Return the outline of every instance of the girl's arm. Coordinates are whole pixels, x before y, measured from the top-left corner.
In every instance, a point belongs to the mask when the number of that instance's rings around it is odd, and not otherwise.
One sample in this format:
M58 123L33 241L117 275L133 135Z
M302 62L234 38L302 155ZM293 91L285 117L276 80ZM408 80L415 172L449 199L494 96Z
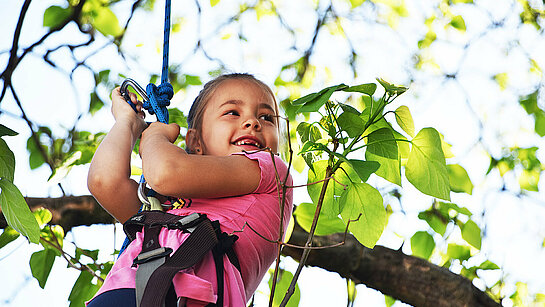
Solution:
M89 170L87 183L89 190L101 205L115 218L120 222L124 222L133 215L137 213L140 206L140 202L137 196L138 183L130 178L130 163L131 153L136 141L146 126L141 109L141 103L136 101L136 96L130 97L137 106L138 114L125 102L120 93L119 87L112 92L112 110L115 120L115 124L101 143L94 155Z
M179 127L175 124L166 125L161 123L153 123L143 132L140 144L140 154L142 158L143 172L150 187L162 195L192 198L210 198L225 197L252 193L257 187L260 181L261 175L258 163L242 155L216 156L189 154L179 147L173 144L179 133Z

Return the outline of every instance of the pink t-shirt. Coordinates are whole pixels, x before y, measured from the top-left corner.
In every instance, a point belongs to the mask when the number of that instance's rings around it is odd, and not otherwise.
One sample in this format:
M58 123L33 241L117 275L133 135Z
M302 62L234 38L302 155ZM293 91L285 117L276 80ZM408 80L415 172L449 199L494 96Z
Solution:
M208 199L195 199L187 200L182 208L170 210L169 213L183 216L196 212L206 214L210 220L219 220L223 232L236 234L239 238L234 245L241 267L241 273L232 265L227 256L224 256L224 305L229 306L244 306L254 292L277 255L277 245L264 240L260 235L272 241L277 240L281 213L279 198L281 191L277 177L281 182L285 178L288 170L284 162L277 156L272 159L270 153L264 151L253 153L238 153L257 161L261 170L261 178L258 186L253 193L235 197ZM215 303L217 298L215 270L213 256L209 253L204 259L192 268L177 273L173 280L177 295L188 298L187 306L204 306L211 302ZM122 288L135 288L135 278L136 268L132 267L133 259L141 252L142 233L138 233L136 238L127 248L113 266L97 295L110 290ZM159 236L161 246L170 247L175 251L188 236L176 230L163 229ZM288 189L286 193L283 224L285 230L292 212L292 190ZM289 175L287 185L292 185L292 179ZM259 235L254 232L247 225L251 226Z

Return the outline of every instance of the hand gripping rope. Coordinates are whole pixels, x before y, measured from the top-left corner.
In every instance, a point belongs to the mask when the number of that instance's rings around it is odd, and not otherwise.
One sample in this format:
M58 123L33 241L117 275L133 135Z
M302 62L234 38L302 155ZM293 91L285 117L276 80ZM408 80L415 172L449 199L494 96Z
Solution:
M127 237L120 251L120 255L136 236L136 232L144 231L142 250L133 262L133 266L137 266L135 282L135 288L137 307L177 306L177 299L172 282L174 275L181 270L186 269L194 265L203 258L206 253L211 252L215 263L217 288L217 301L206 306L224 306L224 280L223 255L227 255L231 263L240 271L239 261L233 248L233 244L239 237L232 235L222 232L218 221L211 221L204 215L196 213L183 217L162 212L162 206L157 198L151 196L156 193L151 189L151 194L147 195L144 190L146 183L143 174L139 182L138 195L143 205L139 213L124 223L124 229ZM128 90L129 85L142 97L144 109L148 111L151 115L155 114L158 121L167 124L169 119L167 107L173 95L173 88L168 82L168 66L170 19L170 0L165 1L165 14L163 60L161 83L158 87L153 84L148 84L145 91L138 83L131 79L125 79L121 86L121 92L125 99L136 112L136 107L131 101ZM162 228L175 229L190 234L176 251L159 245L159 234Z
M158 87L151 83L146 86L146 91L135 81L129 78L123 81L120 90L123 96L136 113L136 107L132 102L129 95L129 85L142 97L143 103L143 107L151 115L156 115L158 121L168 124L169 120L169 116L167 108L174 93L172 85L168 81L168 68L169 46L170 22L171 0L165 0L165 14L164 33L163 56L161 83ZM160 203L156 198L152 197L156 192L151 191L150 195L146 195L145 191L146 181L142 174L140 181L138 191L138 196L143 205L142 210L162 210ZM127 238L121 248L120 255L130 242Z

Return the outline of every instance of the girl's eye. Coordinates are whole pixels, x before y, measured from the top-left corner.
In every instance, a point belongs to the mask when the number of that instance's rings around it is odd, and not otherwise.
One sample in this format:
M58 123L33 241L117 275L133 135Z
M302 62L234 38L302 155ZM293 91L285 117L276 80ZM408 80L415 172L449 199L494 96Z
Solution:
M236 111L234 110L230 110L232 111L229 111L223 114L226 115L232 115L237 116L240 114Z
M266 121L273 122L274 124L274 116L271 114L264 114L260 116L260 118Z

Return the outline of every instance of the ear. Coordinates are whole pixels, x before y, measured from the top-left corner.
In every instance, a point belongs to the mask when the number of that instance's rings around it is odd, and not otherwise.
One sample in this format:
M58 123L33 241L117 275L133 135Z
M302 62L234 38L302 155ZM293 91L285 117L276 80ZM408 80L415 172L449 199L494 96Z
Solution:
M196 129L192 128L187 130L186 137L186 144L187 150L189 153L196 154L203 154L202 142L201 141L200 136Z

